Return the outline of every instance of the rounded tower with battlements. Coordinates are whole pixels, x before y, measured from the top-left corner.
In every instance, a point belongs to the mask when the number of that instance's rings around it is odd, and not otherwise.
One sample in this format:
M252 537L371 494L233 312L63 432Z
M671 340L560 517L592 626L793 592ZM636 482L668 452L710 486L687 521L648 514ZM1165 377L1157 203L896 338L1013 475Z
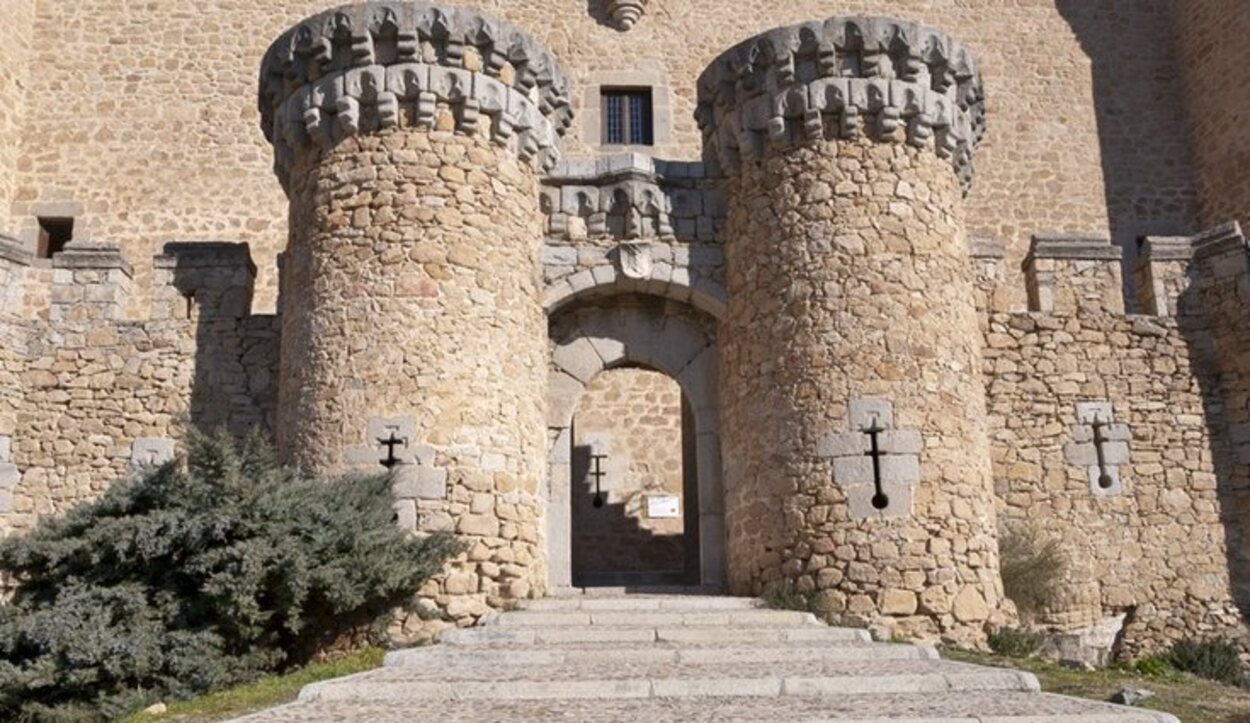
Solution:
M870 623L888 619L896 630L976 640L1002 607L980 337L962 203L986 116L977 66L964 47L937 30L892 20L835 18L770 31L743 42L717 58L699 79L698 118L705 138L705 160L723 173L729 212L724 237L729 304L719 330L729 573L733 590L757 594L780 584L813 596L821 611Z
M330 10L298 23L272 44L262 65L260 101L264 132L275 148L276 171L290 197L290 239L284 256L278 444L284 460L305 469L328 471L394 471L399 523L417 531L453 531L468 541L467 563L453 566L422 592L457 616L482 614L499 599L525 596L545 585L544 555L539 548L543 511L538 495L545 457L546 329L540 295L538 174L557 161L560 137L571 120L566 77L552 56L515 27L486 14L414 2L373 2Z

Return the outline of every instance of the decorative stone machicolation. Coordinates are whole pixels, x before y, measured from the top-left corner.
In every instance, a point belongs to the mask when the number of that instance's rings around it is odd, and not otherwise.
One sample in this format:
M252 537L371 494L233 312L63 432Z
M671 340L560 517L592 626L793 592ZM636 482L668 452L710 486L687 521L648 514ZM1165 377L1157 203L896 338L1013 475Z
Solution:
M397 126L418 126L474 132L481 123L496 144L513 144L523 160L533 159L542 170L550 169L559 158L558 140L572 123L569 81L554 58L511 24L478 12L417 2L373 2L331 10L305 20L276 40L267 52L261 68L260 105L263 131L275 148L277 174L286 185L294 148L329 148L346 137ZM450 115L439 117L440 106Z
M835 18L772 30L744 42L721 55L699 78L697 119L704 135L705 158L727 169L765 157L765 146L786 147L815 141L866 136L878 140L902 136L912 145L933 148L941 157L951 159L966 192L972 181L972 156L985 131L985 102L980 73L966 48L942 33L924 26L882 18Z

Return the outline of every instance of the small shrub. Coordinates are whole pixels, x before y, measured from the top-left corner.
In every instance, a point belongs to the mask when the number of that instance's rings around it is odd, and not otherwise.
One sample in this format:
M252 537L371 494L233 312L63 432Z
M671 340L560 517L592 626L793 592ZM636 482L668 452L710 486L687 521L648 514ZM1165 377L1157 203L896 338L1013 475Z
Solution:
M1000 565L1005 595L1014 602L1022 617L1027 620L1035 619L1040 613L1057 602L1061 591L1061 584L1068 565L1068 559L1058 540L1046 539L1033 527L1022 525L1005 528L1000 537Z
M78 506L62 517L43 520L29 535L0 542L0 568L19 583L11 604L0 607L0 720L93 720L113 718L160 699L176 699L253 680L263 674L305 662L316 652L368 636L460 547L449 537L414 538L394 526L390 482L386 476L326 481L301 477L278 467L270 448L257 438L240 445L223 436L189 438L186 465L171 463L114 486L97 501Z
M1185 672L1207 679L1239 686L1245 684L1246 680L1238 649L1232 642L1212 640L1202 641L1185 640L1175 644L1161 657L1174 669Z
M1156 655L1137 660L1133 665L1133 670L1142 675L1149 677L1168 677L1175 674L1176 670L1164 657Z
M809 600L807 596L796 591L792 583L787 581L782 584L776 585L768 589L761 598L766 608L776 610L785 610L807 612L811 609Z
M1017 658L1026 658L1035 654L1045 642L1045 637L1041 634L1018 628L1004 627L988 635L988 644L993 651L1000 655Z

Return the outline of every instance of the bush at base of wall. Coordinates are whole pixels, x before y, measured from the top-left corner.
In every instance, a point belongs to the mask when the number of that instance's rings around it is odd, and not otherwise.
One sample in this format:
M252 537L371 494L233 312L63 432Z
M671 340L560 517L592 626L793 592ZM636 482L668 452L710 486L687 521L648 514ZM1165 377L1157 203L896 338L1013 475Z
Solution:
M32 533L0 544L0 570L19 582L12 603L0 608L0 719L81 720L112 718L160 699L184 697L240 682L305 661L318 651L383 629L389 611L402 604L459 548L450 537L412 538L393 524L390 482L386 477L322 480L304 478L279 468L268 446L256 439L238 445L226 437L192 437L184 464L171 463L114 486L100 500L80 506L63 517L43 521Z

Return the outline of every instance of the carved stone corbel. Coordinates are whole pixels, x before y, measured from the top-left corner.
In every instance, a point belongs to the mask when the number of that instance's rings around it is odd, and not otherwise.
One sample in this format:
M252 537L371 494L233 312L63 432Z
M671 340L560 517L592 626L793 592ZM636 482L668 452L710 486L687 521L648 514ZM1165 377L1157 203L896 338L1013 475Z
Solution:
M612 24L615 28L623 32L631 29L639 21L646 11L647 0L606 0L606 8Z

